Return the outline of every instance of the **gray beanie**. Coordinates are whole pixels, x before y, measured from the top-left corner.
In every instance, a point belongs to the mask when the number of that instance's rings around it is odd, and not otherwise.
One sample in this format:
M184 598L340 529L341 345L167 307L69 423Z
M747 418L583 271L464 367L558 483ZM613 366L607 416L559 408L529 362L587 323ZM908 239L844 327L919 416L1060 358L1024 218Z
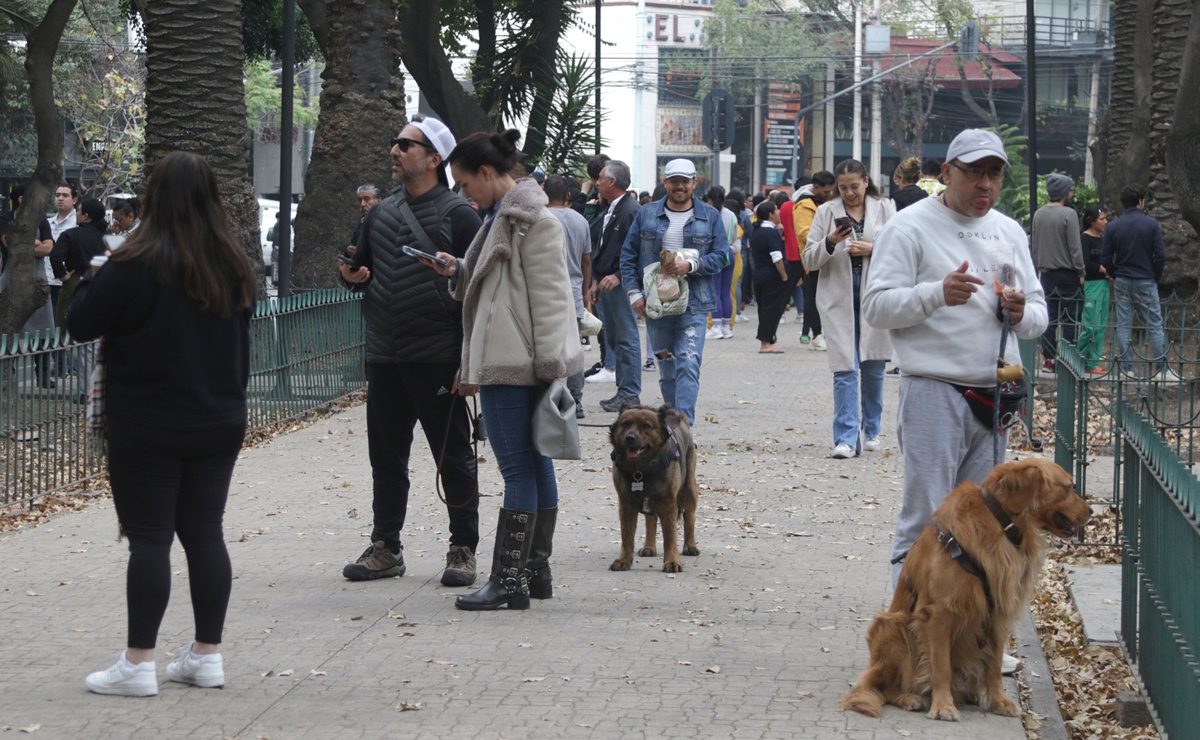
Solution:
M1073 189L1073 182L1070 177L1057 173L1046 176L1046 184L1049 201L1055 202L1063 200Z

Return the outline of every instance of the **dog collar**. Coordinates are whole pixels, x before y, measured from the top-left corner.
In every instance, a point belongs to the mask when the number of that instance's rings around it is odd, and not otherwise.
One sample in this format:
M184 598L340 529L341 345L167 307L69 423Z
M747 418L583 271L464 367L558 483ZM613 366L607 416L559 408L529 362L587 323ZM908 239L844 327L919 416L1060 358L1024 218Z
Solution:
M953 560L969 573L980 579L990 614L995 611L995 602L990 587L986 572L980 564L967 552L950 532L943 529L939 523L934 521L933 525L937 534L937 539ZM913 602L916 603L916 595L910 583L909 588L913 595Z
M999 502L985 489L981 487L980 490L983 500L1002 527L1005 535L1009 542L1019 549L1023 546L1023 536L1021 532Z
M620 457L614 449L610 456L616 470L620 472L631 493L641 500L641 509L643 513L652 513L649 498L645 490L645 477L666 470L669 466L678 462L681 458L681 450L673 428L668 426L669 439L662 452L655 460L645 467L631 470L624 468L621 463L626 460Z

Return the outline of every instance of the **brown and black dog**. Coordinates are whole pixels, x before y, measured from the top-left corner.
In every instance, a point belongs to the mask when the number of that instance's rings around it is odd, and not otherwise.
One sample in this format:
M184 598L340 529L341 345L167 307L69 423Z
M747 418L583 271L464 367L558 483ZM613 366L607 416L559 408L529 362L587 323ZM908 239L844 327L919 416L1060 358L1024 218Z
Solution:
M618 495L622 542L620 556L609 567L615 571L630 570L633 560L638 514L645 514L647 531L644 546L637 554L642 557L655 557L656 525L661 522L663 534L663 571L670 573L682 571L678 541L678 519L682 517L684 525L684 555L693 556L700 554L695 537L695 521L698 498L695 447L686 416L666 405L656 409L645 406L627 406L610 428L614 484Z
M1067 539L1090 518L1090 507L1075 491L1069 474L1051 461L1032 459L995 467L980 487L969 481L957 486L933 515L933 521L907 555L890 608L875 617L866 634L872 660L852 691L841 699L840 707L878 718L885 702L913 712L928 709L930 719L958 720L957 702L977 703L983 710L1014 717L1020 710L1007 696L1001 681L1001 657L1015 622L1029 603L1045 558L1047 532Z

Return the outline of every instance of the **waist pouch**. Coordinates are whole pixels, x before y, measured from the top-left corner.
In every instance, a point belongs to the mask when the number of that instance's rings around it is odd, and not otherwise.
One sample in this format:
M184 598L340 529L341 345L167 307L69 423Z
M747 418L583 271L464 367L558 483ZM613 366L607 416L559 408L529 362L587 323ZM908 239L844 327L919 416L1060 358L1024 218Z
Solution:
M1004 382L1000 387L1000 407L999 422L1001 430L1008 428L1024 416L1023 401L1027 398L1028 388L1023 378L1016 381ZM976 419L987 428L992 428L994 416L995 388L978 388L951 384L963 397Z

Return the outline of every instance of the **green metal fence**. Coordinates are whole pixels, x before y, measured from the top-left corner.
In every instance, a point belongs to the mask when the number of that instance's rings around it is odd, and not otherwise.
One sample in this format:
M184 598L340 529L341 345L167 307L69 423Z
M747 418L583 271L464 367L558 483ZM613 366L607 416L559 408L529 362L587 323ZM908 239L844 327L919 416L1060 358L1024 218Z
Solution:
M0 336L0 506L29 500L79 484L104 473L105 460L94 440L85 432L83 397L87 389L87 376L94 361L96 342L73 343L63 334L51 330L40 334ZM251 375L248 391L248 423L252 430L292 418L364 388L364 328L359 295L332 289L260 301L251 324Z
M1200 558L1200 525L1197 521L1200 482L1148 419L1123 402L1118 405L1118 423L1124 443L1125 460L1122 535L1122 640L1168 737L1177 738L1194 737L1200 725L1200 609L1200 581L1195 577Z

